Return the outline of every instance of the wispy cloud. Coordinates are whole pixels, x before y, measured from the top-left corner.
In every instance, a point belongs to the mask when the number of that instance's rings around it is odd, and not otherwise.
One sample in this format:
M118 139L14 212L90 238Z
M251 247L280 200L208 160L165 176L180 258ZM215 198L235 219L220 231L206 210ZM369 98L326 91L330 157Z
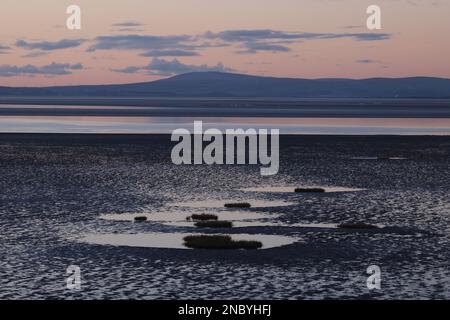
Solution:
M9 53L9 50L12 49L8 46L7 46L0 44L0 54L5 54Z
M142 27L145 25L137 21L124 21L126 22L122 22L116 23L112 25L113 29L113 31L126 32L131 32L129 33L137 32L141 32L145 30Z
M206 72L210 71L225 72L232 71L231 69L227 68L221 63L219 63L215 66L209 66L205 64L199 65L192 65L184 64L175 59L171 61L156 58L147 66L150 73L160 75L172 75L185 73L192 72Z
M289 46L297 42L301 42L311 40L325 40L346 38L358 41L369 41L386 40L391 38L391 34L385 33L319 33L297 32L289 32L266 29L259 30L229 30L216 33L209 32L199 35L181 35L169 36L139 35L135 34L123 35L102 36L95 38L88 51L92 52L98 50L147 50L140 55L151 57L162 57L167 56L177 57L198 55L198 50L214 47L229 47L236 46L244 48L237 53L256 53L261 51L280 52L287 52L292 50Z
M24 58L34 58L43 56L48 54L50 52L46 51L34 51L30 52L24 55L21 56Z
M62 39L64 40L54 41L55 42L47 41L30 42L23 40L19 40L15 43L17 47L22 48L29 50L33 50L50 51L77 47L84 43L87 40L81 39Z
M110 69L110 70L115 72L127 74L132 74L140 72L145 67L129 66L124 68Z
M154 58L148 65L139 67L140 66L130 66L125 68L119 69L112 69L112 71L130 74L135 73L144 72L151 75L169 76L174 75L192 72L206 72L210 71L225 72L229 72L234 70L225 67L222 63L218 63L217 65L213 66L209 66L205 64L201 65L194 65L184 64L176 59L170 60L172 61L162 59Z
M193 41L193 37L188 35L174 36L164 36L142 35L114 35L112 36L101 36L96 38L92 46L87 51L92 52L98 50L110 50L114 49L119 50L155 50L178 49L188 49L192 47L186 43Z
M378 61L370 59L362 59L354 61L357 63L364 64L371 64L378 63Z
M254 54L260 51L281 52L288 52L292 50L288 47L283 45L273 43L269 43L257 41L257 42L248 41L243 44L244 50L237 51L237 53L244 54Z
M342 28L344 29L361 29L366 27L363 25L347 25Z
M392 34L386 33L345 33L343 34L330 34L323 37L323 39L332 39L347 38L351 38L358 41L377 41L388 40L392 38Z
M289 32L267 29L260 29L258 30L228 30L216 33L206 32L203 37L210 40L219 40L230 45L236 44L245 49L236 52L242 54L254 54L261 51L280 52L288 52L292 50L289 46L299 42L303 42L313 40L328 40L348 38L357 41L369 41L386 40L391 38L391 34L385 33L322 33L300 32Z
M220 39L229 42L245 42L263 40L308 40L331 39L349 38L360 41L366 41L385 40L391 38L391 34L385 33L322 33L300 32L289 32L267 29L260 29L256 30L229 30L216 33L208 32L204 34L205 37L211 39Z
M124 22L116 23L111 26L116 27L139 27L143 26L143 24L139 22L135 21L126 21Z
M24 66L6 65L0 65L0 77L9 77L21 75L48 75L55 76L66 75L70 74L75 70L79 70L83 69L83 65L79 63L75 64L69 64L53 63L48 65L42 66L36 66L29 64Z
M134 33L138 32L142 32L145 30L143 29L131 28L131 27L129 28L122 28L114 30L113 31L121 32Z
M183 57L198 56L199 54L195 51L189 50L185 50L175 49L173 50L151 50L143 53L142 56L147 57Z

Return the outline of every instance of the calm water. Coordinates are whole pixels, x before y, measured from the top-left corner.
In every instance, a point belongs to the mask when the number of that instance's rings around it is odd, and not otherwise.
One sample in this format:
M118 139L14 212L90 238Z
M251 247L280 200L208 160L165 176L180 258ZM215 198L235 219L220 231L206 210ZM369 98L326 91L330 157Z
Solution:
M392 134L399 135L450 135L450 119L430 119L404 118L398 119L376 118L261 118L248 118L182 117L106 117L87 116L83 117L69 116L5 116L0 118L0 132L5 133L169 133L178 128L185 128L193 130L193 121L203 120L204 129L213 128L224 130L228 128L257 128L280 129L281 134L313 134L366 135Z
M193 114L195 108L185 107L142 107L104 106L70 106L0 105L0 133L171 133L173 129L182 128L193 129L193 121L203 120L204 128L217 128L223 130L227 128L269 128L280 129L281 134L372 135L386 134L393 135L450 135L450 117L438 117L441 113L431 113L422 119L412 112L409 119L408 112L402 111L403 117L377 117L368 114L371 109L367 106L367 117L359 117L354 114L350 117L337 117L328 111L309 117L286 116L281 113L275 117L263 117L265 109L251 109L253 116L246 115L241 117L231 116L202 116L208 112L214 112L226 109L217 107L208 110L202 107L199 113ZM174 116L152 116L163 109L165 115L170 109ZM350 110L338 106L344 115L351 115ZM314 107L313 109L319 112L322 108ZM356 114L365 114L360 109Z

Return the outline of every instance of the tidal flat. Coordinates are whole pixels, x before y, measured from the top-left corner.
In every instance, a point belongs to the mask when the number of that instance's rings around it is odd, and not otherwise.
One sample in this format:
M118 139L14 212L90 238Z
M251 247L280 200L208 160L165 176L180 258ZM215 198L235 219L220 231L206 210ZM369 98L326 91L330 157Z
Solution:
M0 134L0 299L54 298L115 299L306 299L339 298L343 299L450 298L450 153L450 136L280 136L280 172L274 177L261 177L258 166L210 166L204 165L176 166L171 163L170 153L173 145L168 135L34 134ZM234 235L245 235L250 240L258 240L258 235L296 239L264 250L186 250L177 239L175 248L168 240L167 246L148 247L138 235L165 234L187 235L196 233L215 234L214 228L199 231L186 224L186 217L196 213L213 214L237 221L234 227L219 232ZM71 264L81 268L82 291L66 290L66 269ZM381 268L382 290L368 290L366 269L373 264ZM284 192L288 187L319 186L329 190L345 188L345 192L304 193ZM223 208L223 203L230 201L268 204L282 202L282 206L257 206L240 210ZM326 228L330 226L356 223L385 226L378 230ZM129 237L138 240L138 246L107 243L109 238ZM99 243L85 242L83 238L101 236L105 241ZM149 220L136 223L129 217L146 216ZM379 156L399 158L394 161L375 159ZM221 205L198 205L213 202ZM174 206L179 203L196 205Z

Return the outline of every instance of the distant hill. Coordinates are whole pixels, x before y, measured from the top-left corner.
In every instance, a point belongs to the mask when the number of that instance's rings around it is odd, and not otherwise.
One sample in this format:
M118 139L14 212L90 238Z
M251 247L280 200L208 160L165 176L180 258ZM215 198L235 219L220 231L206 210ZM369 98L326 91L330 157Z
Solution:
M38 96L63 97L168 97L194 97L267 98L450 98L450 79L423 77L399 78L375 78L359 80L347 79L306 79L263 77L238 74L214 72L197 72L184 74L161 80L151 82L115 85L100 85L68 86L37 88L26 87L22 88L0 87L0 97L15 96L25 97Z

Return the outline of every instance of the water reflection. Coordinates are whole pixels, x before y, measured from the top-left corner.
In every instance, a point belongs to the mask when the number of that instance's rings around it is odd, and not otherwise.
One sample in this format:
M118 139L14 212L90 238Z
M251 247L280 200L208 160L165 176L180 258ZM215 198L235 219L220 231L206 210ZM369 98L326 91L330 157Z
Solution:
M185 247L183 238L189 235L199 235L201 234L178 233L148 233L146 234L94 234L88 235L81 239L81 242L92 244L118 246L149 248L161 248L184 249L190 249ZM266 249L284 246L292 244L299 240L293 237L274 235L250 234L234 234L230 235L234 241L243 240L251 241L253 240L260 241L263 245L262 249Z
M147 221L156 222L184 222L188 216L190 216L189 212L183 211L185 212L169 212L147 213L135 213L113 214L106 214L101 216L101 219L109 220L114 221L135 221L135 217L145 217ZM272 214L268 215L268 214L253 212L231 211L221 211L213 213L218 217L218 220L227 221L248 220L273 218L279 215Z
M193 120L202 120L204 124L204 129L215 128L222 130L229 128L257 129L264 128L278 128L282 134L331 134L354 135L378 135L382 134L405 135L450 135L450 119L432 119L400 118L396 119L384 118L273 118L251 117L132 117L113 116L109 117L100 116L0 116L0 132L39 133L171 133L174 129L182 127L193 130Z
M339 187L321 186L304 186L298 185L300 186L270 186L260 187L244 188L240 191L249 192L254 192L277 193L294 193L296 188L317 188L324 189L326 194L327 193L352 192L364 191L366 189L358 188ZM297 194L304 194L309 195L320 194L322 193L296 193Z
M251 206L251 208L261 208L280 207L294 205L296 204L294 202L267 200L215 200L208 199L201 201L196 201L182 202L171 204L171 206L178 207L201 208L224 208L225 204L230 203L249 203ZM246 210L244 207L242 210Z

